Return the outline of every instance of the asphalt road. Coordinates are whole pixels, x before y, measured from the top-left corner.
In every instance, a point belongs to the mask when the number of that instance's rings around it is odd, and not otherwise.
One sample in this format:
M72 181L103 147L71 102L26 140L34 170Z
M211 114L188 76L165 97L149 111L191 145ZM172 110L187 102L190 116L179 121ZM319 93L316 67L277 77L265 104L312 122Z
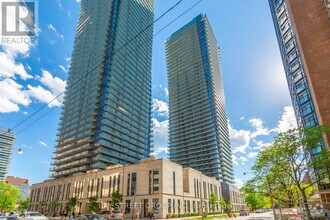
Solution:
M230 220L228 219L234 220L232 219L245 220L274 220L273 212L267 212L263 213L252 213L248 216L239 216L236 218L226 218L226 219ZM224 220L223 218L222 220Z

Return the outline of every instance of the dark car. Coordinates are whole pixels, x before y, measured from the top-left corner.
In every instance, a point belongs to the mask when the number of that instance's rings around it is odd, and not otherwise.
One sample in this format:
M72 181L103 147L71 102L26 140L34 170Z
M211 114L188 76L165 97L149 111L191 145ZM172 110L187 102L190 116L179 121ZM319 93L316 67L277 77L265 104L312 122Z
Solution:
M106 217L101 215L95 214L86 214L84 215L78 215L74 217L74 220L108 220L110 219Z
M239 215L242 216L248 216L249 214L250 213L246 210L240 210Z

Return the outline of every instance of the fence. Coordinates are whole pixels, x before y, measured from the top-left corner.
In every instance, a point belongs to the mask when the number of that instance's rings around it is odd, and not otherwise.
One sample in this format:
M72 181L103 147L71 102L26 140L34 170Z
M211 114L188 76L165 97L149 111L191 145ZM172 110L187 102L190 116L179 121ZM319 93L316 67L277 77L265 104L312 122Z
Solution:
M327 203L308 203L308 206L310 210L311 218L307 218L307 213L305 209L303 204L300 204L299 207L295 208L278 208L275 210L276 218L278 220L326 220L330 220L330 204L329 202Z

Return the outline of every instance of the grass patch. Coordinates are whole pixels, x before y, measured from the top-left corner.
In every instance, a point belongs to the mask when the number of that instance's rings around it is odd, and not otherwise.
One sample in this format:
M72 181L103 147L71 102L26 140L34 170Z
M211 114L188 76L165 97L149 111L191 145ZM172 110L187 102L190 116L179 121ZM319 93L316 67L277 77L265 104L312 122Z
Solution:
M212 216L214 215L206 217L205 216L204 220L212 220L222 218L228 218L228 215L226 214L222 215L216 215ZM203 219L200 217L199 218L195 218L192 220L199 220Z

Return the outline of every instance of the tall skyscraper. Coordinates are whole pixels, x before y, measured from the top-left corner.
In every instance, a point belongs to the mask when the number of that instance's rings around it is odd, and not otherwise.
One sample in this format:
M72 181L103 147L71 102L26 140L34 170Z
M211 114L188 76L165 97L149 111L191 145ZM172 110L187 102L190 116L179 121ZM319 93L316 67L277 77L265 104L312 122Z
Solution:
M166 42L167 78L168 76L169 98L169 151L170 160L186 167L191 167L200 171L209 176L215 177L219 180L229 183L233 183L234 176L233 174L232 155L230 146L225 99L220 64L220 53L215 36L205 15L199 15L173 34Z
M4 128L0 128L0 182L3 182L7 173L10 161L11 153L12 153L14 140L15 138L13 132L9 129Z
M110 165L135 163L148 156L151 150L151 64L153 27L141 32L154 21L154 0L82 0L70 70L67 82L68 88L65 94L59 125L53 165L54 165L52 177L68 176L72 174L98 168L102 169ZM139 36L132 40L140 32Z
M269 0L272 15L284 67L292 101L298 123L300 127L306 127L323 124L330 127L330 59L330 6L329 1L315 0ZM316 178L320 178L319 191L324 202L326 195L330 200L330 191L329 168L325 167L316 172ZM329 150L329 146L330 134L316 148L312 149L311 154L314 155L324 150Z

